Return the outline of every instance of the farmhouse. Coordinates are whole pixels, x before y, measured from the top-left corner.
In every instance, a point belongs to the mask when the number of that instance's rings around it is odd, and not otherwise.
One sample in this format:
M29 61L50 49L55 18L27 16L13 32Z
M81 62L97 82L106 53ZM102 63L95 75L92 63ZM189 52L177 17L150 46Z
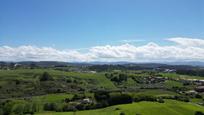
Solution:
M86 99L81 100L81 103L86 104L92 103L92 100L88 98L84 98Z
M194 95L199 94L194 90L188 90L190 91L186 91L185 94L190 95Z
M198 92L204 92L204 86L199 86L194 89Z

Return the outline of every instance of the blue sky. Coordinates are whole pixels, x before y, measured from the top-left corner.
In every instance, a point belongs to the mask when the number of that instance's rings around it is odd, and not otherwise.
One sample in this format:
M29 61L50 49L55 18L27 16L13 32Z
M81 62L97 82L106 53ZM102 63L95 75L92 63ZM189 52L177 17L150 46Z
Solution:
M203 38L204 34L204 24L202 20L204 20L204 4L203 0L0 0L0 45L18 46L22 45L51 46L59 49L74 48L85 48L100 45L107 45L105 44L115 45L120 44L120 41L127 40L137 40L141 42L137 44L144 44L151 41L161 44L161 45L170 43L164 41L164 39L172 37L178 37Z
M0 61L123 61L146 62L181 61L204 61L204 0L0 0Z

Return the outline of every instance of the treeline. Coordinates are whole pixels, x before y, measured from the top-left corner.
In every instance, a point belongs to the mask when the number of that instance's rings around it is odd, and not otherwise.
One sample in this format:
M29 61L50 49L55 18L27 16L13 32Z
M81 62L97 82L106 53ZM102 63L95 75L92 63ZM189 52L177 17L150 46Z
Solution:
M32 102L20 101L19 103L18 101L6 100L8 101L0 102L0 115L23 115L27 114L28 115L32 115L36 112L39 112L40 108L40 105L36 103Z
M120 70L150 70L154 68L155 67L146 65L145 66L141 65L128 65L130 64L125 65L121 65L117 64L119 65L95 65L89 66L89 69L95 71L100 72L105 71Z
M204 69L179 69L175 71L177 72L175 73L180 74L193 76L199 76L204 77Z
M119 92L110 92L106 91L102 90L104 91L98 91L94 92L94 95L89 97L85 96L85 94L75 94L72 98L68 98L68 97L64 99L60 102L49 102L41 104L33 102L28 100L16 101L8 100L0 103L0 115L21 115L28 114L32 115L36 112L42 111L49 111L64 112L75 111L84 110L88 110L102 108L114 105L123 104L134 103L132 102L148 101L161 103L165 103L164 99L171 99L180 101L189 102L189 98L186 96L160 96L160 97L148 95L135 95L127 93Z

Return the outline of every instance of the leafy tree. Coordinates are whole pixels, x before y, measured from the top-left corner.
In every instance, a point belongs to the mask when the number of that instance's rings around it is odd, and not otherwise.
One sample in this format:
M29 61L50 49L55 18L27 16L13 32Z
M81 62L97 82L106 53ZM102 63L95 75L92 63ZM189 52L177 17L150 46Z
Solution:
M8 115L12 113L12 111L13 103L11 101L7 101L4 106L3 109L5 115Z
M24 104L19 104L15 106L13 110L14 113L18 115L23 115L24 111Z
M133 100L131 96L127 94L116 94L114 95L110 95L110 98L108 100L109 105L113 105L120 104L132 103Z
M32 108L32 104L31 103L27 103L26 105L25 103L24 110L25 115L26 114L33 113Z
M53 80L52 76L49 76L51 75L47 72L45 72L40 76L39 80L40 78L40 81L46 81Z
M35 102L34 104L33 102L32 108L32 112L39 112L39 105Z
M98 91L94 93L94 96L97 101L107 100L109 97L109 93L106 91Z

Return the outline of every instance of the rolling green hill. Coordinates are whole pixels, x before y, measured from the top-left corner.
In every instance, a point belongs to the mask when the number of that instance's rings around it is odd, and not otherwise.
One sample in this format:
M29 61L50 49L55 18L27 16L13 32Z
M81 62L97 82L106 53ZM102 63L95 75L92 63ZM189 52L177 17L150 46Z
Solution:
M193 103L188 103L184 102L169 100L165 100L165 103L149 102L142 102L130 104L126 104L113 106L101 109L94 110L90 110L73 112L53 112L39 113L35 115L120 115L120 113L125 113L125 115L194 115L196 111L200 111L204 112L204 107L192 104Z

